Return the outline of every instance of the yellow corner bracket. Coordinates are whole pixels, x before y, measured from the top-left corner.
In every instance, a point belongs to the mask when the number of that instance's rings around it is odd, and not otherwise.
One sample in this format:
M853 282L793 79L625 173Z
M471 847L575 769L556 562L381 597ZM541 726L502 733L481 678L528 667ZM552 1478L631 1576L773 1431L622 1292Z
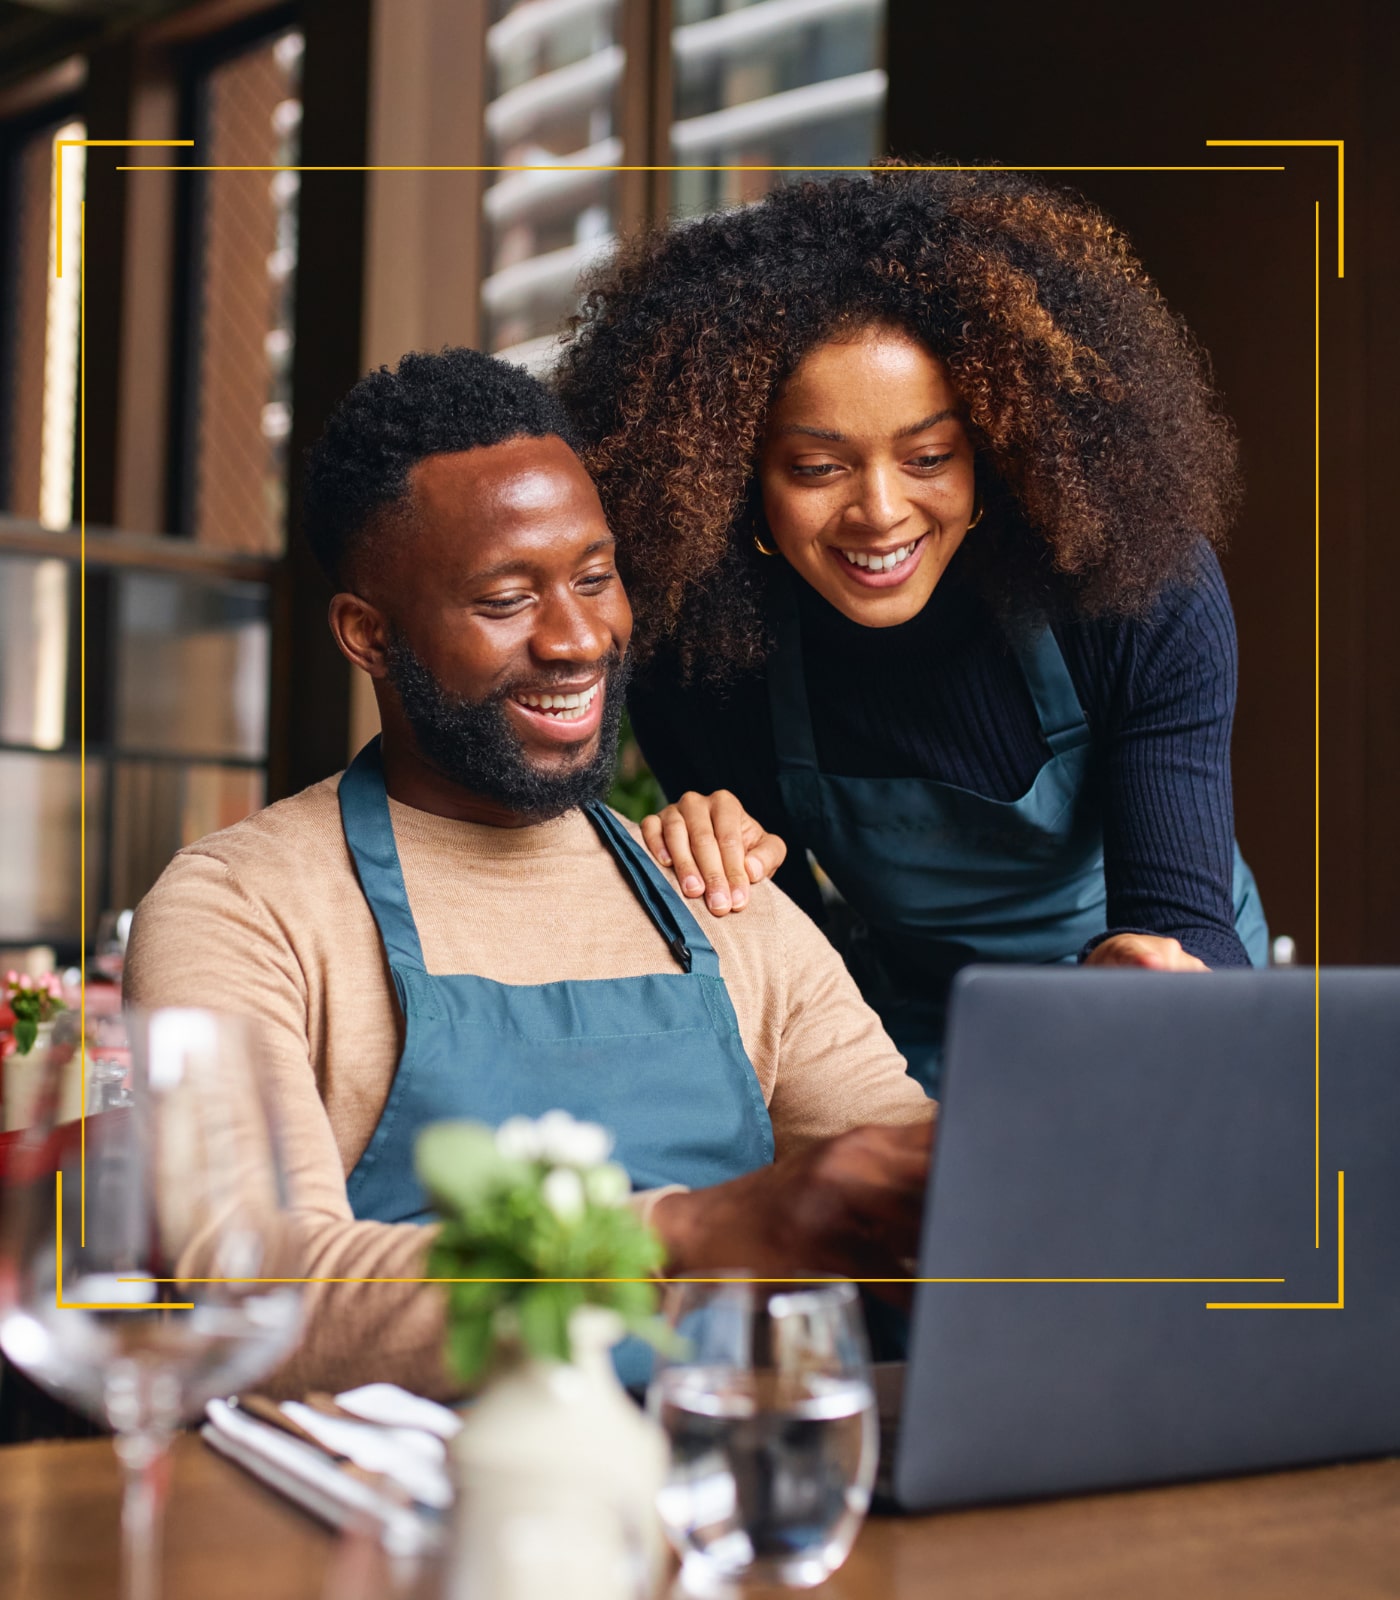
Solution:
M1337 275L1339 279L1344 278L1344 139L1208 139L1205 144L1209 147L1310 147L1335 148L1337 153L1338 252Z
M194 139L57 139L55 143L56 186L55 215L56 238L55 245L56 277L61 278L63 274L63 231L62 226L63 204L63 150L69 147L91 148L96 147L193 147Z
M56 1233L55 1256L56 1286L55 1304L57 1309L70 1309L131 1312L136 1311L194 1309L193 1302L165 1303L157 1305L123 1302L66 1302L63 1297L62 1173L61 1169L56 1172ZM119 1281L161 1281L140 1279L123 1279Z
M1344 1171L1339 1171L1337 1177L1337 1299L1333 1302L1207 1302L1207 1309L1242 1310L1321 1310L1344 1309Z

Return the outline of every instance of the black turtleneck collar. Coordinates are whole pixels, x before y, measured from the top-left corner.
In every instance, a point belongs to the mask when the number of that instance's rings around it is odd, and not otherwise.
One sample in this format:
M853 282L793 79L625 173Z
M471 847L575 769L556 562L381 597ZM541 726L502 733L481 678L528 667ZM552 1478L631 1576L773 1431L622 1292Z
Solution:
M818 654L889 662L910 653L926 660L945 655L986 630L987 605L971 580L964 548L958 549L925 606L915 616L902 623L881 629L852 621L789 568L782 576L796 588L806 655L819 645Z

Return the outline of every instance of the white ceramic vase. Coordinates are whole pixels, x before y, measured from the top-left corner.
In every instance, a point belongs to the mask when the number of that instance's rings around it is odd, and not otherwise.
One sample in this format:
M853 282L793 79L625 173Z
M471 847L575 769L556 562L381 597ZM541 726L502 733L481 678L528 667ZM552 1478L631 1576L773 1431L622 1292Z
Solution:
M667 1466L667 1445L658 1426L632 1403L616 1378L609 1352L622 1330L620 1318L603 1308L583 1307L571 1319L572 1364L523 1358L496 1377L463 1415L463 1425L452 1446L457 1494L442 1600L644 1600L653 1594L662 1572L664 1543L654 1504Z

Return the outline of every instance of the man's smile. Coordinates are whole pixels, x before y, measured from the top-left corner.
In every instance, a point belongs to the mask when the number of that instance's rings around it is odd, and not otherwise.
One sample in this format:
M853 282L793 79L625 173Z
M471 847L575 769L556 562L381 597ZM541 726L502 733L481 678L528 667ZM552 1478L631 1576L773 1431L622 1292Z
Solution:
M566 744L582 743L594 735L601 723L605 696L602 676L595 676L592 680L575 684L555 685L546 690L516 692L507 697L512 713L528 736Z

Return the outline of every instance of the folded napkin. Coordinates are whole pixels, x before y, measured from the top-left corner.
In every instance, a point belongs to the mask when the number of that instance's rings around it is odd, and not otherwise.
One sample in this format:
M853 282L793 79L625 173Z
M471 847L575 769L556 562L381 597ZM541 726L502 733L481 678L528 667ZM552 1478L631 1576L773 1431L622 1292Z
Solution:
M370 1422L426 1432L446 1441L452 1439L460 1429L461 1421L458 1415L447 1407L413 1394L391 1383L374 1383L343 1392L335 1397L340 1407Z
M210 1401L201 1435L209 1445L316 1516L338 1527L367 1522L374 1526L386 1548L396 1554L415 1555L438 1547L443 1533L437 1515L452 1502L445 1444L460 1424L449 1410L386 1384L375 1384L337 1396L336 1404L366 1421L331 1415L296 1402L284 1402L279 1410L327 1449L382 1481L367 1482L327 1454L230 1402Z
M445 1465L446 1447L441 1437L418 1430L333 1417L298 1402L285 1402L280 1409L286 1416L336 1454L345 1457L365 1471L382 1475L397 1484L414 1500L436 1511L451 1505L452 1491Z

